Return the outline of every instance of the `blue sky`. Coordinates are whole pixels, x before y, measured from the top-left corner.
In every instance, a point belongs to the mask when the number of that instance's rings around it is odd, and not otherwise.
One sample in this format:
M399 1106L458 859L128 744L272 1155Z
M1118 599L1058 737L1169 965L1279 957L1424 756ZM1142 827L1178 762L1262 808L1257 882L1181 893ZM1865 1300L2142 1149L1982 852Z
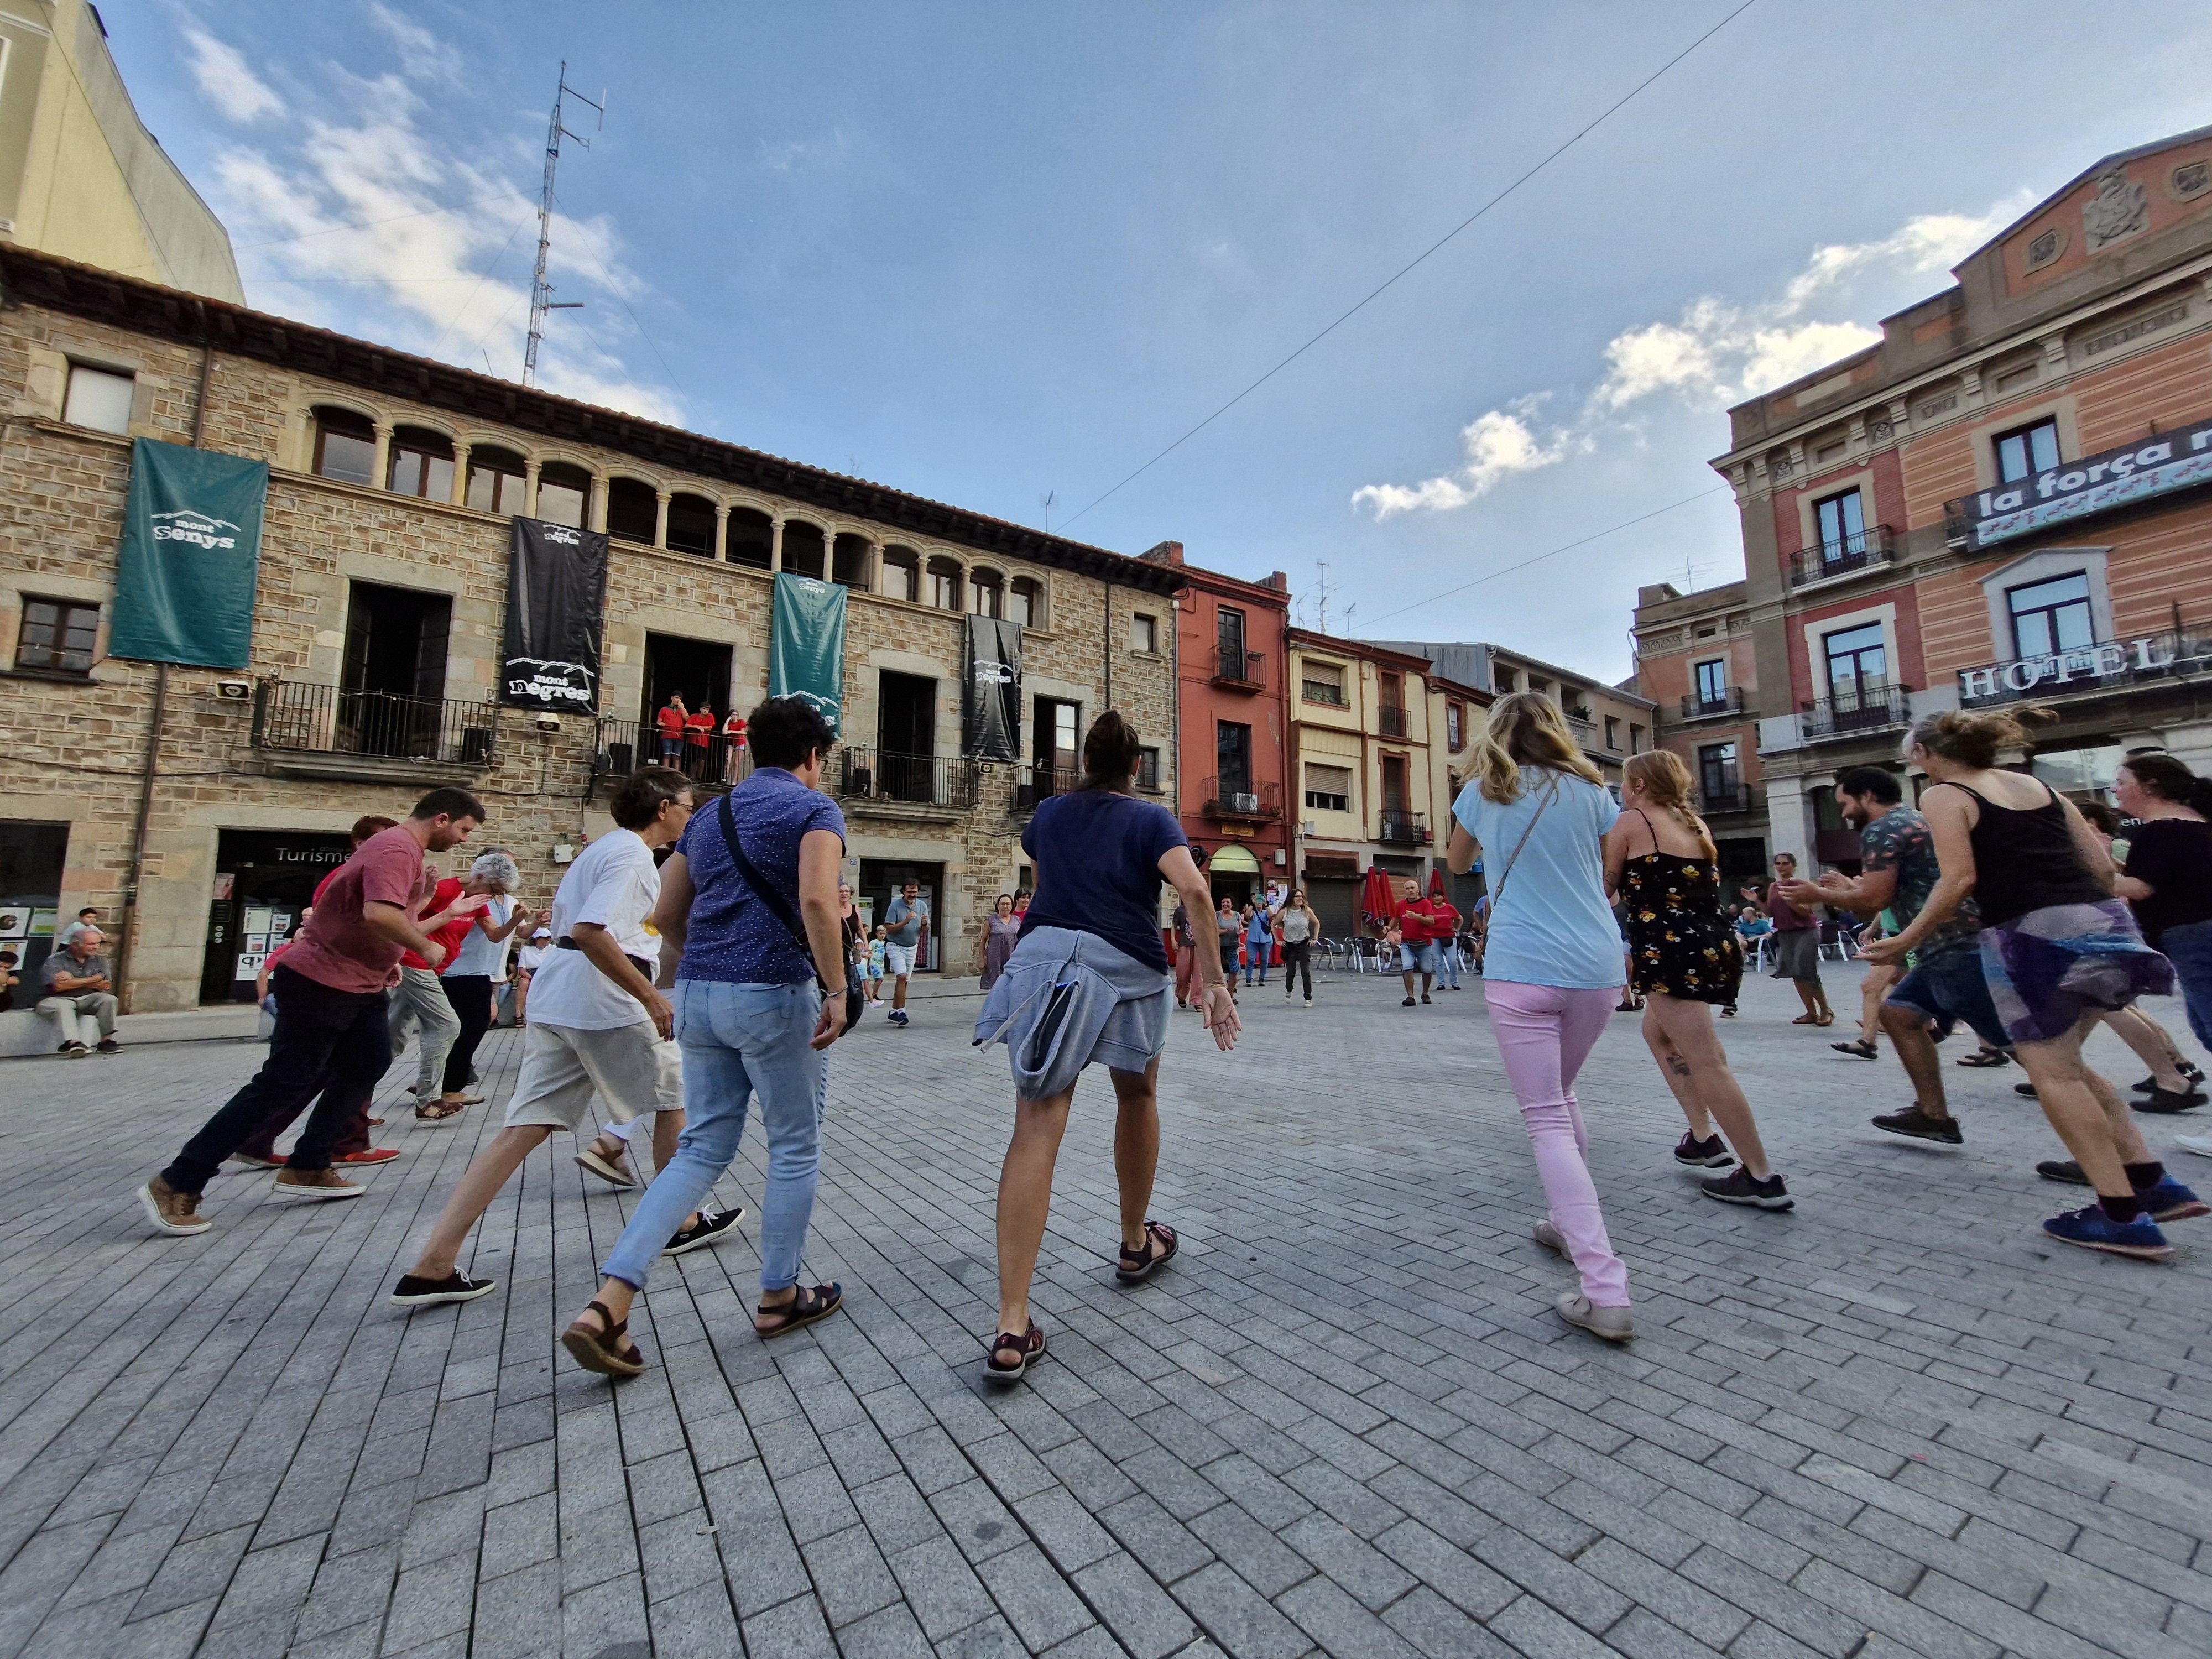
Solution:
M1285 570L1312 624L1325 561L1330 627L1380 637L1486 638L1610 678L1628 672L1628 617L1639 582L1741 574L1734 507L1718 492L1495 580L1486 574L1717 488L1725 403L1855 349L1881 315L1942 286L1962 252L2103 153L2212 121L2212 17L2191 4L1762 0L1360 314L1141 477L1088 505L1305 340L1733 9L1738 0L1589 0L1522 4L627 3L104 0L111 45L146 121L228 223L256 306L511 377L518 376L546 115L560 59L609 115L562 163L554 278L585 309L554 314L540 376L547 386L1009 519L1052 526L1130 554L1174 538L1193 561L1245 576Z

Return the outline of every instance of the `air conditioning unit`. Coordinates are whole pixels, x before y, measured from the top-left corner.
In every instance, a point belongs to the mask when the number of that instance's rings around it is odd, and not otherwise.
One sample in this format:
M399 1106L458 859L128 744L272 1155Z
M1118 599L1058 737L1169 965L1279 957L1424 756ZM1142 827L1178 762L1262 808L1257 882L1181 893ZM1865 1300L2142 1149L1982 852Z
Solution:
M1243 814L1256 814L1260 809L1256 793L1229 793L1222 797L1224 807L1230 811Z

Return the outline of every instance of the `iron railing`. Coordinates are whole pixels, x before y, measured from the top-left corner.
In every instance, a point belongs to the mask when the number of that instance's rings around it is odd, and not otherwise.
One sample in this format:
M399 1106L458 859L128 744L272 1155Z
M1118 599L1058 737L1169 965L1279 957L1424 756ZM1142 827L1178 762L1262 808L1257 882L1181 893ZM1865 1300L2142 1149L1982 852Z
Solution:
M1838 737L1908 724L1911 718L1907 688L1900 685L1870 685L1856 691L1813 702L1802 713L1801 721L1802 733L1808 739Z
M974 760L913 756L870 748L844 748L836 752L836 793L844 799L897 803L953 811L969 811L979 805L981 763Z
M1031 812L1044 800L1074 792L1083 775L1079 769L1058 767L1043 763L1030 763L1015 769L1011 809L1017 813Z
M1380 842L1395 844L1422 845L1431 843L1432 837L1423 813L1387 807L1382 810L1378 837Z
M662 763L665 751L657 726L653 722L600 719L592 770L596 776L623 776L643 765ZM680 743L667 762L709 788L731 787L749 776L753 768L751 752L742 738L722 736L718 731L703 744Z
M1797 550L1790 556L1790 580L1794 586L1889 563L1894 557L1890 526L1875 526L1846 536Z
M2106 641L1958 671L1962 706L1972 708L1996 706L2030 698L2040 700L2123 689L2149 680L2212 671L2212 636L2193 636L2178 629L2121 641Z
M432 699L272 679L257 687L252 734L254 746L271 750L369 757L485 769L495 763L497 741L497 707L491 702Z
M1377 706L1378 732L1383 737L1403 738L1407 733L1407 708L1402 705L1382 703Z
M1680 701L1680 714L1683 719L1694 719L1741 713L1744 708L1744 695L1741 687L1726 687L1717 696L1706 696L1694 693L1683 696Z
M1702 811L1708 814L1735 812L1748 810L1751 805L1749 793L1741 782L1730 782L1720 786L1703 788L1700 792Z
M1222 779L1217 776L1204 779L1201 793L1201 811L1207 817L1274 819L1282 817L1281 785L1275 781L1255 782L1247 779Z
M1239 686L1258 686L1263 684L1265 653L1248 650L1242 646L1224 642L1218 646L1214 678L1217 681Z

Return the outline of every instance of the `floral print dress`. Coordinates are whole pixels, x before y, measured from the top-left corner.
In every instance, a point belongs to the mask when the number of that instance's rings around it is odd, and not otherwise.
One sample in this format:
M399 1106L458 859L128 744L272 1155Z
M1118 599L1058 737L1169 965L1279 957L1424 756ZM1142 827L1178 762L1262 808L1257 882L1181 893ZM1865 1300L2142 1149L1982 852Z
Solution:
M1632 983L1637 992L1725 1006L1736 1002L1742 975L1742 952L1723 904L1717 861L1656 852L1624 860L1621 880L1622 911L1630 947Z

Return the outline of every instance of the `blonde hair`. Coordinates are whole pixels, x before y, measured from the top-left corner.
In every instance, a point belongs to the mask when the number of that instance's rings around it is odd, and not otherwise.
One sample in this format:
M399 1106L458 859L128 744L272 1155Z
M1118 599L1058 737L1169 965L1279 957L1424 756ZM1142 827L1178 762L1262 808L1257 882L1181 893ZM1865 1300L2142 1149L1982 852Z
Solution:
M1668 811L1680 824L1697 836L1701 848L1707 857L1717 857L1717 848L1705 823L1690 806L1691 775L1682 758L1672 750L1656 750L1638 754L1624 763L1624 781L1636 783L1654 805Z
M2057 720L2057 712L2039 706L2021 705L2008 711L1948 711L1921 720L1911 729L1906 742L1971 769L1987 770L1994 767L2002 750L2031 745L2027 726Z
M1579 750L1557 705L1540 693L1521 692L1501 696L1490 708L1485 729L1475 745L1475 780L1485 799L1502 805L1519 799L1522 793L1521 768L1526 764L1570 774L1602 787L1602 774Z

